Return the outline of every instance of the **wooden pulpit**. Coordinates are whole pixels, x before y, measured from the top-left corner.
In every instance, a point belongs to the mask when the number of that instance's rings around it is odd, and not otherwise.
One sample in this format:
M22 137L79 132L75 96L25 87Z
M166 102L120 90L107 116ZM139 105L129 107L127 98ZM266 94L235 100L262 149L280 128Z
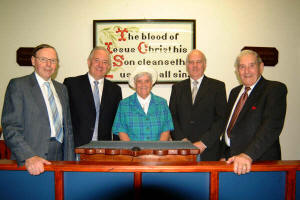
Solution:
M92 142L82 146L75 148L76 158L77 161L113 161L122 162L122 161L129 162L127 161L134 162L187 162L185 161L193 162L200 161L200 150L196 147L190 142L176 141L113 141L92 141Z

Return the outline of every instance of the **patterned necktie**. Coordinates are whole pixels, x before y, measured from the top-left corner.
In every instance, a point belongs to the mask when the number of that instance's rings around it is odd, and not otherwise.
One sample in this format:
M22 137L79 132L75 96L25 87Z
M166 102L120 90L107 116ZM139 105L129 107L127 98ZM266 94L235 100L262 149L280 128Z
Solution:
M52 91L50 87L50 83L48 82L46 82L44 83L47 88L48 94L48 99L52 114L53 125L55 130L56 136L56 140L61 143L63 142L63 129L60 118L59 114L55 101Z
M197 93L198 88L197 90L198 81L193 81L192 96L192 101L193 105L196 97Z
M248 97L248 92L250 89L250 87L245 87L245 91L244 92L241 96L239 100L239 101L236 106L230 122L227 130L227 136L230 137L230 134L233 127L237 119L239 114L243 107Z
M94 131L93 136L93 140L97 140L98 136L98 126L99 122L100 102L99 90L98 86L99 82L98 81L94 81L94 86L93 95L95 104L96 114L96 118Z

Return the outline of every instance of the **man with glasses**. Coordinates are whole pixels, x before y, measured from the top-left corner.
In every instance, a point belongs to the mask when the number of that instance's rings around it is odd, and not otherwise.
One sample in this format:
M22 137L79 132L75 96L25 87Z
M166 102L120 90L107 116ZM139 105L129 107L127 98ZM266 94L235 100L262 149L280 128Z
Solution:
M279 137L283 127L286 111L286 102L287 90L286 86L282 83L275 81L266 80L262 75L264 65L260 57L255 51L249 50L243 50L238 56L235 63L236 70L242 83L240 86L236 87L231 90L228 102L227 122L225 134L223 136L223 147L222 154L223 160L227 159L227 163L234 163L234 172L240 175L250 172L252 161L261 160L281 160L281 154Z
M105 140L119 140L118 136L112 134L112 127L118 106L119 103L122 98L121 88L116 84L106 79L105 76L109 71L111 67L111 60L110 53L103 47L95 47L91 52L87 60L88 68L88 73L75 77L65 78L64 83L67 87L70 99L70 107L73 127L75 147L77 147L89 143L90 141Z
M32 74L23 77L12 79L9 83L6 92L2 114L2 121L3 133L6 143L12 152L11 159L15 159L19 165L24 165L30 174L37 175L44 172L44 164L49 165L51 160L74 160L75 156L74 151L74 145L72 129L67 90L63 84L51 79L51 77L56 70L58 63L57 53L54 47L46 44L43 44L36 47L33 52L31 59L32 64L35 70Z

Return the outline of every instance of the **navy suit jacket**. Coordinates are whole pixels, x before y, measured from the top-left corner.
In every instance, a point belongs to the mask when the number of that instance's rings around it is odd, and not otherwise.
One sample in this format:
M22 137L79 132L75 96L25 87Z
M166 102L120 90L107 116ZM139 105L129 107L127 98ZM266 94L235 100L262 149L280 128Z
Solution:
M201 154L201 160L219 160L219 151L220 137L224 125L227 102L226 99L226 94L225 85L223 82L204 76L196 96L194 104L192 104L192 99L190 79L187 79L173 85L169 105L172 116L175 130L171 132L173 140L181 140L185 138L189 139L193 143L201 140L208 148Z
M254 160L281 160L281 153L279 139L284 123L286 111L286 104L287 88L283 83L267 80L262 77L253 89L245 103L238 117L234 126L231 131L230 142L230 146L231 156L240 154L241 153L245 153L250 156ZM230 114L239 93L243 86L241 85L231 90L228 102L227 121L229 120ZM225 150L225 142L223 136L223 153Z
M51 134L50 124L46 104L44 100L43 95L34 73L30 75L13 79L9 83L6 91L2 115L2 120L3 134L6 142L12 153L11 159L16 159L19 164L23 164L26 159L34 156L38 156L47 159L49 141ZM66 87L62 84L54 80L52 80L54 86L62 107L64 136L63 141L63 160L75 160L73 133L72 130L71 119L68 100L68 95Z
M74 136L75 146L76 147L89 143L92 139L95 124L96 116L96 111L93 96L92 89L89 81L88 74L84 74L76 77L72 77L64 79L64 83L67 87L69 95L70 105ZM122 98L122 94L121 89L118 85L104 78L103 93L102 91L100 110L98 134L98 140L112 140L113 137L115 141L118 140L118 136L112 134L111 130L119 103Z

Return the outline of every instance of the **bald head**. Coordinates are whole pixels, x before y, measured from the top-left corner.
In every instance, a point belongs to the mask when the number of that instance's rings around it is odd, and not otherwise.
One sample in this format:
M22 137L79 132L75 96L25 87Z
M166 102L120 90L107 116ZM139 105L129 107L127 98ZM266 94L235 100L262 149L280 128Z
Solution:
M204 54L200 50L194 49L187 55L186 64L186 68L188 72L190 77L194 80L197 80L202 77L206 68L206 58Z
M187 64L191 55L197 55L202 57L205 64L206 64L206 58L203 52L197 49L193 49L193 50L189 52L186 59L186 62Z

